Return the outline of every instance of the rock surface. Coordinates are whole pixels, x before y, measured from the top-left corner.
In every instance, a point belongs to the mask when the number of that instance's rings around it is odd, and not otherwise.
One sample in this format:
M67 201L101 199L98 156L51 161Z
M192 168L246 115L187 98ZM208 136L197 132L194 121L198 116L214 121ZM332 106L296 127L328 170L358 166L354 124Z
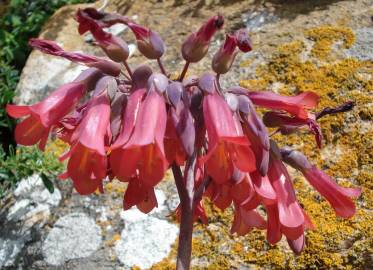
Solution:
M47 263L53 265L61 265L69 260L87 257L97 250L101 244L102 240L100 227L95 222L95 220L82 213L71 213L57 220L57 221L45 240L42 248L43 254Z
M353 45L352 47L345 51L347 56L356 58L360 60L364 60L368 61L373 59L373 46L372 48L373 40L373 28L371 27L365 27L363 28L357 29L355 33L356 35L356 41Z
M61 200L61 193L56 187L52 194L45 188L41 178L37 175L33 175L28 178L21 181L18 185L13 194L13 198L14 203L8 208L4 207L0 216L2 225L0 229L0 267L11 266L13 265L27 242L32 240L32 231L41 229L49 219L51 212L51 208L54 208L58 206Z
M163 62L169 73L180 72L183 64L179 49L188 32L195 31L206 18L219 12L226 14L225 28L227 32L246 26L251 32L255 50L247 54L239 54L230 72L222 77L222 88L238 85L243 79L247 87L260 87L283 93L294 93L304 90L319 90L323 100L333 101L333 98L354 97L358 103L358 108L344 116L348 124L341 124L340 119L331 118L321 122L325 135L325 150L314 150L313 142L306 136L302 140L291 138L287 141L280 141L308 152L315 163L324 162L327 170L340 182L350 185L360 184L364 187L364 195L358 202L359 213L356 218L346 221L336 219L330 208L319 196L301 183L299 175L292 175L303 205L311 205L308 209L319 225L316 230L307 233L307 250L300 256L294 257L284 241L273 247L266 242L264 233L255 230L245 237L233 237L228 233L232 218L230 211L223 213L215 209L208 208L209 226L196 225L193 266L197 269L307 269L314 267L321 269L370 269L373 264L369 244L372 210L371 176L372 168L369 164L369 135L372 135L370 106L372 102L363 91L370 89L369 79L373 76L366 67L353 72L349 68L365 64L351 60L347 57L363 61L372 61L372 17L371 0L346 1L171 1L132 1L112 0L107 8L130 16L139 15L133 19L160 33L168 46ZM174 264L174 257L166 260L176 239L177 227L168 216L175 208L178 203L174 186L170 180L161 182L157 194L160 208L149 215L143 215L136 210L122 211L122 196L126 186L115 181L105 185L105 195L81 196L72 190L70 182L58 183L62 199L59 206L52 200L39 197L19 195L19 201L2 211L0 215L3 225L0 229L0 268L11 269L128 269L135 265L145 268L166 269ZM22 74L16 101L20 103L29 103L37 101L49 91L74 78L81 67L33 51ZM41 36L45 38L55 40L68 50L77 50L102 56L102 52L77 35L76 24L72 18L77 6L67 6L58 11L46 25ZM63 229L68 231L69 226L59 227L58 222L73 220L77 212L89 225L96 244L78 256L73 248L65 252L62 243L54 243L58 239L67 243L77 239L63 240L58 233ZM305 31L316 28L320 33L322 41L330 41L331 34L351 30L357 40L348 48L343 48L344 36L331 41L333 57L322 59L313 55L313 49L317 41L306 35ZM191 65L190 74L199 74L210 69L212 55L222 43L224 36L222 32L217 34L210 47L209 56L199 63ZM138 52L134 52L129 62L132 68L144 62L159 70L154 62L144 59ZM118 34L130 43L134 42L132 34L125 29ZM337 87L338 92L322 92L328 83ZM78 233L80 224L72 222L70 226ZM27 220L32 225L21 225L21 220ZM311 71L315 73L315 77L307 77ZM323 26L331 27L324 32ZM327 71L317 73L321 69Z
M173 245L178 234L178 227L161 218L165 218L165 209L167 213L166 199L165 194L161 191L157 189L156 195L159 206L147 215L134 208L121 212L121 218L123 219L125 226L121 233L121 238L115 246L115 251L121 263L128 268L136 266L142 269L146 269L159 262L166 257L170 253L172 243Z

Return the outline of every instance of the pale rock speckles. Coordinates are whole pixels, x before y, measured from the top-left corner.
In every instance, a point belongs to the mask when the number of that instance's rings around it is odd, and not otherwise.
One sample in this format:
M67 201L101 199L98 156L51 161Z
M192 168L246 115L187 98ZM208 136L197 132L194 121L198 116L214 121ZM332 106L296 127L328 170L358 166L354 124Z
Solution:
M61 265L67 261L73 259L88 257L100 247L102 239L100 227L95 223L94 219L83 213L71 213L59 219L54 225L43 244L42 250L46 263L53 265Z
M48 220L50 216L52 207L57 207L61 200L61 193L56 187L52 195L45 187L40 176L35 174L25 179L21 180L13 193L14 204L11 205L7 212L6 219L3 223L2 221L0 244L0 268L7 266L12 266L15 262L26 243L32 239L31 233L32 229L40 230Z
M165 212L167 208L165 194L160 190L155 191L158 203L158 208L155 208L150 214L144 214L135 208L130 209L126 211L122 211L120 215L124 222L125 227L121 234L121 238L117 243L115 247L115 251L120 262L124 264L125 267L129 268L134 266L138 266L142 269L146 269L165 258L169 254L178 234L178 226L165 220Z

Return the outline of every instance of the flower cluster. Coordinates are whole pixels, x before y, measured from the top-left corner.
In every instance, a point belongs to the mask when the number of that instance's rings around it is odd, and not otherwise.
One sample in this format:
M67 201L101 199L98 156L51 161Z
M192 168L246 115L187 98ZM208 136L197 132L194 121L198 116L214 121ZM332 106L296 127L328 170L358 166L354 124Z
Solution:
M75 188L80 194L89 194L99 190L104 193L103 183L105 179L115 179L128 183L123 202L124 210L135 206L146 214L158 205L153 188L163 179L167 169L173 169L182 203L187 196L191 202L194 218L207 222L202 200L203 196L208 197L218 208L223 209L234 205L234 218L231 232L244 235L254 228L267 229L267 241L275 245L284 234L295 254L301 252L305 244L304 231L314 227L310 219L298 202L286 164L300 171L308 181L331 205L339 216L348 218L355 214L355 205L351 199L360 196L360 188L342 188L331 178L311 164L304 155L288 148L279 148L266 128L273 128L286 135L306 126L315 137L318 147L322 147L322 134L316 119L326 114L344 111L350 104L318 114L314 112L319 100L318 95L310 91L293 96L284 96L268 91L252 91L239 87L222 89L219 82L220 76L228 72L238 52L248 53L253 47L246 31L242 29L226 35L225 41L212 58L212 73L184 78L190 63L198 62L207 54L213 35L224 25L224 18L219 15L212 17L197 31L190 34L182 45L181 52L186 64L176 81L170 79L161 61L165 46L160 36L155 32L119 14L110 14L88 8L77 12L76 19L79 24L79 34L90 32L109 58L101 58L76 52L67 52L52 41L36 39L30 40L30 46L45 53L64 58L88 66L73 82L63 85L39 103L29 106L7 105L7 113L14 118L26 117L15 128L15 140L22 145L38 144L42 150L51 132L70 145L70 149L60 157L60 161L67 160L67 171L60 175L61 179L71 178ZM130 52L125 41L105 31L105 28L117 23L125 23L136 37L138 49L146 58L158 60L160 72L156 72L144 64L132 70L127 61ZM262 118L255 110L255 105L267 109ZM181 205L176 211L178 217L182 216L184 210ZM179 168L185 168L183 177ZM260 206L264 211L256 211Z

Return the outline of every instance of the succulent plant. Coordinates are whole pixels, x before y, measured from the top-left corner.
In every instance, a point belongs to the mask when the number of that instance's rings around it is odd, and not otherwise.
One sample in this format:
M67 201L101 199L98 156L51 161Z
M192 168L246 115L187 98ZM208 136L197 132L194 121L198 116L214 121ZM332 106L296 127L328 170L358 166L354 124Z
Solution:
M314 134L318 147L322 147L322 132L316 120L327 114L343 112L352 108L354 103L348 103L336 108L327 108L318 113L314 112L319 100L318 95L310 90L294 96L284 96L268 91L253 91L236 86L224 90L220 85L220 75L229 71L238 52L247 53L253 49L247 32L243 29L226 35L226 40L212 58L212 72L185 78L189 65L198 62L207 54L213 35L224 26L224 18L220 15L212 17L195 32L189 35L181 47L181 53L186 63L177 80L171 80L161 60L165 50L164 42L156 32L118 14L111 14L89 8L76 12L80 35L90 31L109 59L73 52L67 52L51 40L30 39L30 46L45 53L64 58L88 66L73 82L63 85L39 103L29 106L7 105L7 113L14 118L27 117L18 124L15 131L16 142L23 145L38 144L42 150L51 131L71 147L59 160L68 160L66 173L60 175L60 179L71 178L75 188L82 195L93 193L97 190L104 192L103 181L115 179L128 183L122 203L125 210L135 206L146 214L158 205L153 188L164 178L166 170L172 168L181 203L176 210L176 215L180 221L180 233L177 265L178 269L189 269L190 263L193 222L199 219L203 222L208 222L203 205L203 197L209 198L213 204L222 209L234 205L234 219L230 232L245 236L253 228L266 229L268 242L275 245L284 234L291 249L299 254L305 246L305 228L314 229L313 224L297 200L292 181L285 164L299 170L316 190L328 200L339 216L349 218L355 214L355 205L351 199L359 196L361 192L359 188L343 188L323 172L311 164L303 154L287 147L280 148L268 132L267 128L273 128L285 135L304 127ZM145 64L132 70L127 61L129 50L125 41L105 31L104 28L117 23L125 23L135 35L138 49L146 58L157 60L160 69L157 73ZM261 118L256 111L256 105L268 109ZM256 210L261 204L266 211L266 219Z

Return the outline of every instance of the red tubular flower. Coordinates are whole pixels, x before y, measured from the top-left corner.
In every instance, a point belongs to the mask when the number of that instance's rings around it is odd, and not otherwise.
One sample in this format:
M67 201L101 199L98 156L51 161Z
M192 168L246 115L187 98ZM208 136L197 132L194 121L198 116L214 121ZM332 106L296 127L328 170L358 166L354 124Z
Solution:
M127 182L130 178L125 167L121 165L133 159L126 155L126 151L122 148L128 141L131 136L135 126L139 112L140 107L146 93L146 89L140 89L133 92L128 99L127 105L122 118L123 127L122 128L117 139L111 147L110 162L112 170L119 180Z
M257 169L263 177L267 174L269 161L269 136L267 130L262 121L258 116L255 110L254 106L248 97L243 95L238 95L238 105L241 117L243 121L243 130L245 134L249 139L251 143L252 150L254 151L256 159L256 165Z
M153 187L148 187L144 186L138 178L135 177L130 180L123 199L123 209L125 210L129 209L133 206L136 205L139 210L144 213L148 213L156 207L158 207L157 201Z
M261 199L262 202L266 205L270 205L276 203L277 197L276 193L271 184L269 180L267 174L266 176L262 176L258 171L253 171L255 172L250 173L251 178L255 191Z
M224 74L228 72L232 65L235 58L237 54L236 50L237 44L235 36L227 34L226 37L224 44L220 48L216 53L213 58L212 61L212 67L214 71L218 74Z
M282 157L284 160L286 162L296 169L301 171L310 184L329 202L334 209L337 215L344 218L350 218L355 214L356 210L354 202L349 198L358 198L361 194L361 188L345 188L340 186L329 176L309 163L304 155L300 152L286 149L281 150Z
M217 15L210 18L198 31L193 33L186 39L182 45L182 55L185 60L189 62L194 63L200 61L206 54L208 50L210 41L215 32L223 27L224 21L223 17L221 15Z
M304 215L301 207L296 199L295 192L291 182L290 177L285 167L280 160L274 159L276 158L271 158L270 167L269 166L268 176L275 191L277 196L277 207L278 211L279 223L281 228L281 232L285 234L288 239L295 240L303 234L305 221Z
M127 179L133 176L138 171L140 180L144 186L152 187L156 185L163 177L168 165L164 149L164 137L166 128L167 114L164 100L155 90L151 90L147 94L146 98L139 104L138 113L133 131L127 142L121 147L122 142L124 141L121 135L118 138L119 142L114 144L110 159L112 168L116 176L122 179Z
M125 62L129 55L129 49L127 43L120 38L113 35L104 31L103 31L102 27L83 10L79 9L76 14L76 18L79 24L78 30L81 35L88 31L90 31L98 43L100 47L104 50L111 60L118 62Z
M356 198L361 195L361 189L357 188L345 188L338 185L331 177L327 175L322 171L313 166L312 168L302 171L304 175L310 184L329 202L336 212L337 215L344 218L350 218L355 214L356 210L354 202L348 197Z
M110 103L106 91L105 91L100 94L92 98L87 106L87 110L81 122L72 136L71 140L74 144L71 149L68 155L70 158L67 167L68 176L72 178L76 190L81 194L89 194L93 192L98 188L101 188L103 178L106 177L107 167L107 160L105 148L105 138L110 119Z
M85 65L89 67L94 67L107 74L113 76L119 76L121 68L120 64L101 58L94 56L84 54L77 52L66 52L59 46L54 42L49 40L35 39L30 39L29 45L35 49L37 49L44 53L65 58L73 62Z
M245 235L251 231L254 227L260 229L265 229L266 227L266 223L265 221L256 210L246 210L242 207L235 205L234 218L231 229L231 233L237 233L237 235L241 236Z
M53 92L42 101L30 106L26 106L12 105L8 104L6 108L8 114L15 118L20 118L25 116L29 116L24 120L18 124L15 130L15 136L17 143L24 145L32 145L39 142L39 149L44 150L48 135L52 127L57 124L60 119L66 115L79 100L83 97L87 90L102 74L96 69L90 69L85 71L72 82L62 86Z
M186 154L178 136L171 116L173 108L169 110L169 115L168 117L164 143L165 145L165 151L168 162L171 164L174 162L179 166L183 165L186 159Z
M250 147L250 143L239 128L240 127L239 123L234 123L238 119L234 119L232 113L223 98L216 93L205 96L203 102L203 111L204 119L208 136L208 151L207 155L201 158L201 163L206 164L207 172L213 179L217 183L222 184L229 180L233 174L234 166L244 172L250 172L255 170L255 157Z
M291 114L296 116L301 119L307 119L309 115L306 109L314 109L317 105L319 100L319 96L313 92L310 91L304 92L296 96L282 96L272 92L268 91L261 91L257 92L253 91L248 91L246 94L254 104L260 106L271 109L288 111Z
M313 166L308 162L306 157L300 152L286 149L281 150L282 158L293 167L301 171L308 181L331 205L334 209L337 215L344 218L350 218L355 214L356 210L354 202L349 198L356 198L360 196L361 192L361 188L345 188L340 186L329 176L322 171Z
M294 132L298 129L304 126L308 126L310 132L314 134L318 147L321 148L322 146L322 133L320 127L316 121L314 115L309 113L309 117L305 119L296 117L297 116L291 117L281 112L272 111L264 113L263 120L264 124L268 127L278 127L280 132L283 134L289 134Z
M132 22L130 22L127 24L135 35L135 36L137 40L137 46L140 52L146 57L150 59L159 59L163 54L165 50L164 42L158 34L158 33L154 32L151 30L142 26Z

